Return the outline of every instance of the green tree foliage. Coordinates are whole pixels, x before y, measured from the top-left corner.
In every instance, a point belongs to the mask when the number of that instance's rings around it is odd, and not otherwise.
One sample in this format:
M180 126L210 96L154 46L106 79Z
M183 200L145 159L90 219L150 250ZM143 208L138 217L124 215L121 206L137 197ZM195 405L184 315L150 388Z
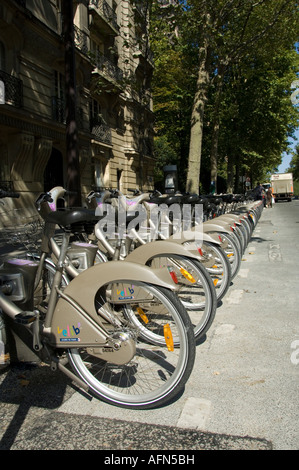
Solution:
M296 53L293 49L285 50L274 52L272 56L262 57L257 54L255 58L248 62L245 60L233 69L228 85L223 94L222 108L220 117L221 127L226 131L221 133L219 141L219 156L227 155L228 164L236 170L236 175L241 177L245 174L255 181L263 179L267 172L272 172L281 162L281 154L288 149L288 138L292 136L299 123L298 109L293 106L291 99L291 90L290 86L295 73L294 62L296 58ZM236 178L234 190L237 190L238 178ZM229 181L232 187L234 181Z
M154 1L152 5L150 28L150 43L154 53L155 61L155 68L152 81L155 121L155 127L156 137L154 143L157 170L156 178L161 179L163 166L169 164L178 164L181 183L185 185L185 163L189 145L190 112L195 89L195 73L193 60L177 29L181 21L180 16L180 8L172 5L162 9L160 3Z
M232 188L234 175L236 180L245 171L255 178L279 164L280 154L287 148L287 139L298 124L298 114L290 100L290 86L295 77L297 57L292 46L297 39L299 27L298 2L294 0L185 0L162 9L160 2L153 0L151 42L156 56L156 70L154 76L154 97L157 133L166 136L180 160L181 174L187 173L187 188L196 191L198 187L199 173L206 190L209 185L209 170L212 179L227 174L229 187Z
M298 144L295 149L295 150L293 154L292 161L291 159L289 170L288 168L287 172L291 172L293 173L293 177L296 182L299 182L299 144Z

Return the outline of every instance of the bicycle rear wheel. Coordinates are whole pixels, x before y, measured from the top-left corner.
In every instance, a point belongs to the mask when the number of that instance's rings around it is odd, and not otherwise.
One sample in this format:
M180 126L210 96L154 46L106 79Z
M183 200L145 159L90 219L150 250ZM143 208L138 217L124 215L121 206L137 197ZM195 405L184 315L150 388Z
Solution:
M76 374L88 385L92 393L104 401L121 407L150 409L164 404L173 398L182 390L190 375L194 364L195 354L195 340L191 323L186 311L174 293L162 287L138 283L138 288L142 289L147 298L142 302L118 305L108 302L110 315L113 309L116 317L123 325L123 334L129 335L134 340L136 350L134 356L126 364L118 364L104 360L101 356L92 355L85 349L68 349L68 355L69 361ZM137 324L133 324L127 314L128 308L135 309L140 308L139 314L148 316ZM149 309L145 312L145 304L151 303L153 307L153 319L149 318L151 314ZM111 292L111 285L107 286L107 300ZM152 339L144 330L153 332ZM173 337L178 340L175 345ZM119 331L116 326L114 332ZM163 336L164 341L160 341Z
M204 254L208 253L207 254L211 253L214 258L214 265L207 270L211 276L215 286L216 290L217 301L221 300L225 295L229 288L231 281L231 266L228 258L225 252L219 247L209 242L204 242L202 248Z
M221 237L223 240L228 242L228 245L224 250L229 260L231 267L231 279L233 279L237 274L240 268L241 264L242 254L241 249L236 240L233 234L232 235L225 233L221 233Z
M5 321L4 317L1 313L1 310L0 313L0 371L5 369L9 366L10 362L10 357L9 352L8 341L6 331Z
M217 303L216 290L210 275L204 266L196 259L184 257L180 255L172 255L170 256L157 256L150 261L150 266L154 268L167 267L171 269L177 280L178 289L176 292L179 299L183 304L187 311L193 325L195 338L197 339L205 334L208 330L213 322L216 313Z

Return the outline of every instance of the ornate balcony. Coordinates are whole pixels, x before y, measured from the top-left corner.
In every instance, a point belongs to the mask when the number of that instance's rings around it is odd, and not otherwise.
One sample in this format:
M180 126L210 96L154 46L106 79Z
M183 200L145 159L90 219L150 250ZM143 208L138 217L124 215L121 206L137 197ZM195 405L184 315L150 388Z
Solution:
M61 98L55 97L57 96L52 96L51 98L52 116L52 120L53 120L58 123L62 124L66 124L65 107L65 100ZM78 129L83 129L83 125L82 110L79 106L76 109L76 122Z
M97 72L106 78L107 80L115 82L121 82L123 79L123 71L109 59L99 52L95 52L97 53L93 54L92 61L95 67L94 73L98 73Z
M133 9L140 15L144 17L146 17L146 15L148 11L148 7L147 2L146 2L143 0L134 0L133 5Z
M107 29L107 27L113 29L116 34L118 34L119 28L117 21L117 16L115 12L105 0L89 0L89 8L91 12L96 12L95 21L98 22L101 27Z
M0 71L0 80L4 83L5 91L5 103L19 108L23 107L23 81L1 70Z
M81 30L75 25L74 26L74 39L75 47L80 50L81 53L85 55L88 55L89 49L89 39L88 35Z
M90 118L90 131L93 136L94 137L99 140L99 141L108 145L112 145L112 141L111 128L108 126L102 123L101 120L95 117L96 118Z
M52 114L52 119L57 122L61 124L65 124L66 123L65 114L65 101L62 99L55 96L51 96Z
M143 59L153 67L154 63L154 56L153 52L147 44L141 42L137 44L136 49L134 55L135 57L139 57L139 59Z

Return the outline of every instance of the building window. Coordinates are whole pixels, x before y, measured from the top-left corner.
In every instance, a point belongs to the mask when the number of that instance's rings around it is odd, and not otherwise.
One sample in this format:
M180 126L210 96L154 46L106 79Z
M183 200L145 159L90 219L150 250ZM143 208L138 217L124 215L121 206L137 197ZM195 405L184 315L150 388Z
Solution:
M101 107L101 106L96 100L92 99L90 102L89 109L90 107L90 119L93 120L97 120L99 124L100 123L102 122Z
M9 159L8 155L7 146L3 145L2 146L0 142L1 161L0 172L0 181L1 189L12 190L13 190L12 183L10 180L10 170Z
M5 71L5 49L4 45L0 40L0 70Z
M119 169L117 169L117 189L121 191L122 191L123 181L123 171Z
M93 136L98 140L106 144L111 145L112 141L111 130L107 124L101 112L101 106L96 100L92 99L89 104L90 120L90 131Z
M97 161L95 164L95 184L97 188L102 188L104 187L103 174L103 166L101 161Z
M52 98L52 119L60 123L65 123L65 80L62 74L58 71L54 71L54 90Z

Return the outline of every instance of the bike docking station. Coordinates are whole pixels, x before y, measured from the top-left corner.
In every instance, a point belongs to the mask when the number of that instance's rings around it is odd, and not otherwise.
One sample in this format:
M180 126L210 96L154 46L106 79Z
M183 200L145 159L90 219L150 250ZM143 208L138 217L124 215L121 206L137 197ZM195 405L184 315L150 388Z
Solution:
M115 190L94 191L88 196L85 207L78 208L58 207L58 199L67 197L67 191L61 187L56 187L48 193L41 194L36 202L38 224L23 228L8 227L2 231L5 236L4 244L21 234L25 237L25 255L21 258L7 258L0 267L0 305L2 321L0 330L1 358L10 353L13 360L43 362L49 365L51 370L61 370L85 391L110 404L131 409L151 409L167 404L182 392L193 370L196 351L196 343L210 328L214 320L218 303L229 289L230 281L239 269L241 257L261 213L261 204L234 196L211 198L190 194L183 195L175 193L176 173L172 167L165 176L168 193L136 194L132 197L126 196ZM10 197L8 192L0 192L1 197ZM32 238L35 242L33 249L28 249Z

